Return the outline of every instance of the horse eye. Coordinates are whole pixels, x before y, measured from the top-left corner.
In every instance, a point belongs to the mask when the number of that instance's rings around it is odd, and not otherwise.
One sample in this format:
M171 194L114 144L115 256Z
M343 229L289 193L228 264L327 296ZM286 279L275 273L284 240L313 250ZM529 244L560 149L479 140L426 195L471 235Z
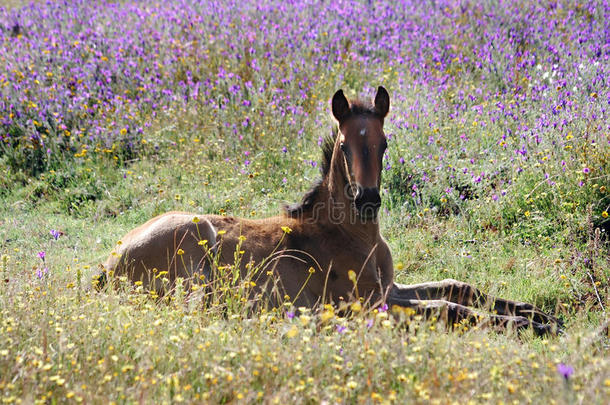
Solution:
M340 149L343 151L341 152L347 153L347 149L346 145L342 142L340 144Z

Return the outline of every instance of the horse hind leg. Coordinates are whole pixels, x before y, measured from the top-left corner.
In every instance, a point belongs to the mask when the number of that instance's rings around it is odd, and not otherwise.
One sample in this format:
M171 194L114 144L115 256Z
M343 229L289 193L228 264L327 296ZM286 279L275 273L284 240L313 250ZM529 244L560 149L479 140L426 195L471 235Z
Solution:
M154 273L155 270L166 270L172 285L177 277L193 280L196 278L207 283L213 278L213 263L217 249L217 229L203 216L195 225L189 216L189 221L183 221L175 228L169 230L170 237L162 241L158 240L169 232L162 233L156 238L147 239L144 243L125 243L119 252L111 254L104 264L100 265L100 270L92 276L91 285L95 290L101 290L108 284L113 275L125 275L132 281L143 281L146 288L162 293L166 287L159 286L160 281ZM188 252L179 259L177 252L181 247ZM206 240L206 245L199 245L200 240Z

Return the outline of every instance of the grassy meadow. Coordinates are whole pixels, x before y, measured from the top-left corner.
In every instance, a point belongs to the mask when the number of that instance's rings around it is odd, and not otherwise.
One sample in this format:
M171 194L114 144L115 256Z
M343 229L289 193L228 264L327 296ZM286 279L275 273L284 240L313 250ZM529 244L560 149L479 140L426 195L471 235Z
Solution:
M610 45L610 8L602 2L542 1L334 1L99 1L69 0L65 2L10 2L0 12L0 400L4 403L452 403L607 403L610 396L610 345L608 328L610 299ZM532 303L566 321L564 335L537 339L530 331L502 333L463 325L449 332L439 323L397 318L378 308L343 318L330 307L319 312L297 311L290 304L249 317L243 304L226 311L200 307L181 290L162 302L129 282L97 293L88 289L89 280L123 234L155 215L171 210L261 218L279 213L284 203L298 201L319 175L320 142L336 129L330 113L330 97L341 87L349 98L372 98L379 84L389 90L392 105L384 127L389 145L383 168L381 231L392 249L397 282L412 283L452 278L471 283L492 295Z

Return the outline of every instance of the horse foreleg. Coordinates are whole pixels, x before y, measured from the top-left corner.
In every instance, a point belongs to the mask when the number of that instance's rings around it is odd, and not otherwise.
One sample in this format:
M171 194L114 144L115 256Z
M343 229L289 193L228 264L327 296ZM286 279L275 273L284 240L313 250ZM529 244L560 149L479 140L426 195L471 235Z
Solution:
M552 323L561 326L562 322L532 305L528 303L514 301L493 297L466 283L451 279L447 279L437 282L432 282L410 285L395 283L389 297L394 297L404 300L442 300L464 306L468 306L488 310L502 316L513 316L529 318L538 323Z
M521 330L531 328L537 336L541 336L554 333L554 326L537 322L522 316L499 315L493 314L481 314L466 306L443 300L420 300L414 299L402 300L394 298L388 302L397 306L414 309L415 313L421 315L427 320L436 315L450 327L465 322L472 325L480 325L484 326L489 325L495 328L504 330L513 328L517 330Z

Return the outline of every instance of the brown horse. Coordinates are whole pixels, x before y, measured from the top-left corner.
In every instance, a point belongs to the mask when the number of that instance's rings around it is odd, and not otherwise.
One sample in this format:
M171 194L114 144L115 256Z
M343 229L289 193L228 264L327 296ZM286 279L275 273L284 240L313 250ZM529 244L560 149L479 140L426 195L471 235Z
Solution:
M197 275L209 281L219 277L222 270L237 268L241 277L253 279L253 295L273 306L286 299L298 306L312 307L324 303L332 303L359 298L371 305L384 303L409 308L425 316L440 312L451 325L462 320L477 321L480 315L469 306L495 312L484 319L496 326L532 327L539 335L551 331L558 320L528 304L492 298L467 284L451 280L409 286L393 282L394 273L392 258L388 245L380 234L377 218L381 200L379 192L383 156L387 146L383 125L390 106L389 95L383 87L379 87L373 103L348 102L341 89L332 97L332 112L339 125L337 137L326 141L323 147L322 177L304 197L301 203L286 207L283 214L272 218L253 220L214 215L196 215L178 212L170 212L154 218L127 234L103 266L106 272L128 275L131 280L140 281L149 288L157 288L155 282L161 274L172 285L178 277L187 278ZM215 256L218 263L211 263Z

